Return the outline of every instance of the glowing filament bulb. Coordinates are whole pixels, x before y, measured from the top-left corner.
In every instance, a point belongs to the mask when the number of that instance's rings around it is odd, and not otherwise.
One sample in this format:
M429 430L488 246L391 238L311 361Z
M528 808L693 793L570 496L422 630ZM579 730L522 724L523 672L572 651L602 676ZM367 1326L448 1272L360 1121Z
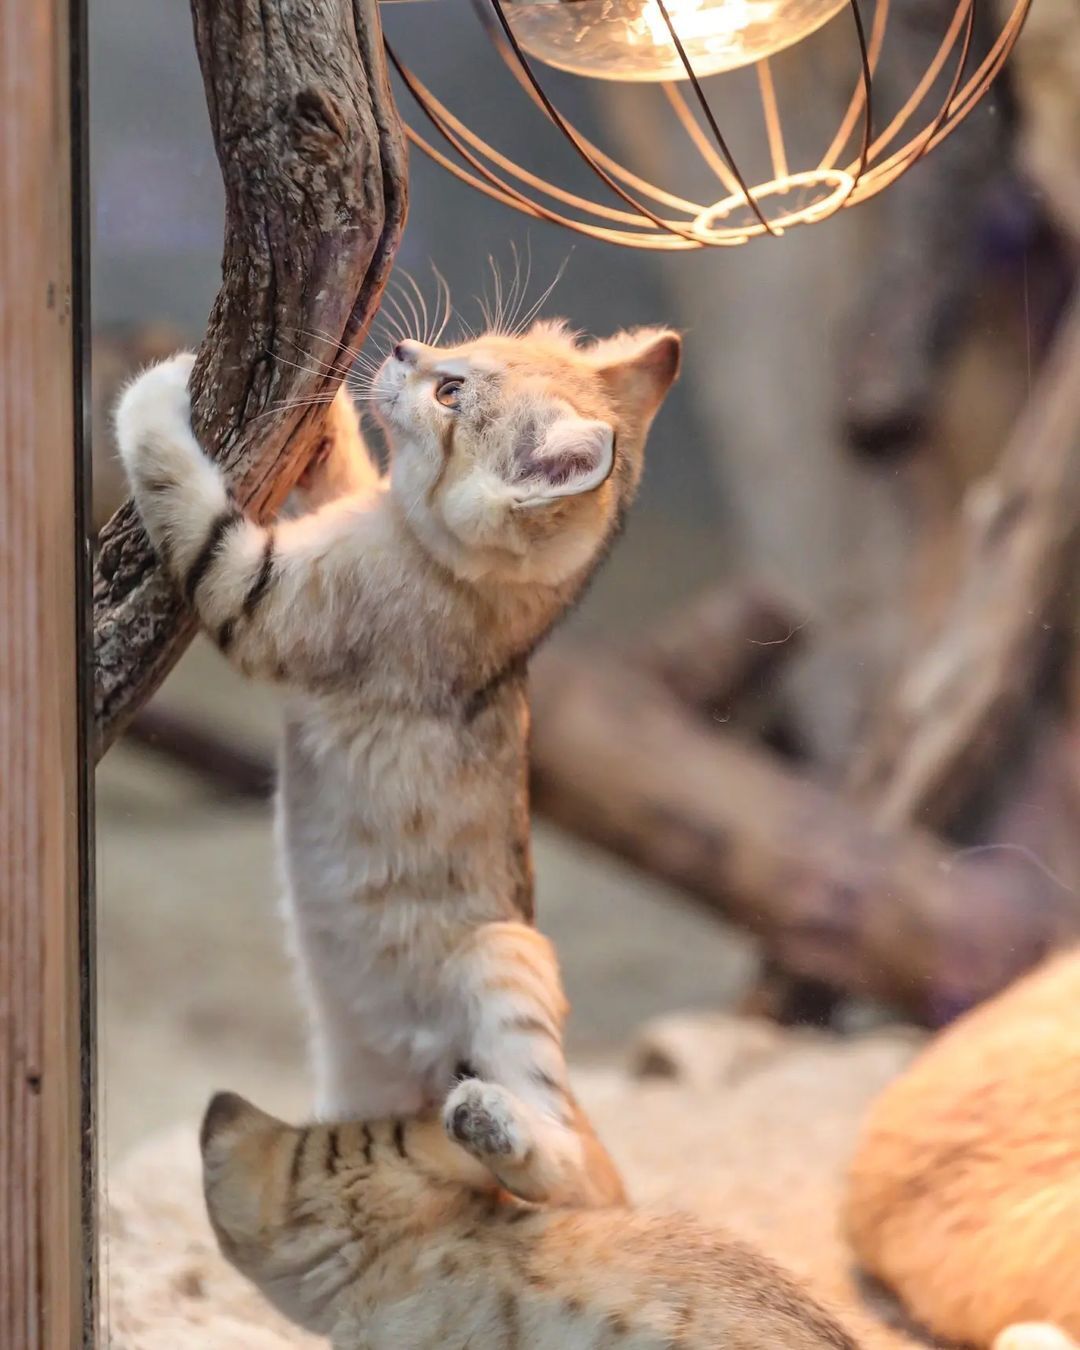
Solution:
M551 65L583 76L620 81L653 81L686 79L686 73L659 0L503 0L503 9L523 49ZM848 0L665 0L666 9L694 71L700 77L754 63L808 36L847 5Z
M684 45L702 39L707 41L718 36L736 33L746 27L752 15L752 7L748 0L729 0L715 12L705 12L702 7L703 0L668 0L667 10L678 35ZM659 4L654 0L647 0L639 22L639 35L659 49L673 46L667 21Z

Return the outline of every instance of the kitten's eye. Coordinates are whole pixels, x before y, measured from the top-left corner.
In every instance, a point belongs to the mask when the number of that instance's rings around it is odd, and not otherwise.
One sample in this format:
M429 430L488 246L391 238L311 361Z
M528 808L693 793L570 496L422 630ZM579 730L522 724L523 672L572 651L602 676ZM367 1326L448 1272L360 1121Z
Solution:
M434 391L437 402L450 409L457 409L461 390L463 385L463 379L455 377L449 377L440 380Z

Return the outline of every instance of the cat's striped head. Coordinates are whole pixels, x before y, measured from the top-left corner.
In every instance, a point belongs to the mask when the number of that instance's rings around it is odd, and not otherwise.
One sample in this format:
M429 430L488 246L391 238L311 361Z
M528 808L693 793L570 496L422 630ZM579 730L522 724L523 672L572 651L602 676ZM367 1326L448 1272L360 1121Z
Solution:
M597 343L582 340L559 323L537 323L523 333L492 332L452 347L432 347L407 339L397 343L373 380L374 405L387 426L392 451L391 484L409 521L441 561L463 576L491 576L558 584L587 565L638 486L648 428L676 376L680 357L680 337L666 329L637 329Z
M400 1237L407 1262L416 1254L419 1220L431 1226L498 1188L493 1175L447 1137L437 1117L290 1127L233 1093L218 1093L205 1113L200 1136L205 1196L209 1217L224 1256L285 1315L307 1329L328 1335L341 1311L341 1304L378 1255L385 1257Z
M329 1127L294 1128L267 1114L233 1093L218 1093L205 1113L200 1136L205 1197L209 1216L223 1254L243 1274L253 1281L275 1306L294 1321L311 1330L329 1332L336 1317L335 1293L349 1276L355 1245L356 1216L342 1203L341 1186L328 1159Z

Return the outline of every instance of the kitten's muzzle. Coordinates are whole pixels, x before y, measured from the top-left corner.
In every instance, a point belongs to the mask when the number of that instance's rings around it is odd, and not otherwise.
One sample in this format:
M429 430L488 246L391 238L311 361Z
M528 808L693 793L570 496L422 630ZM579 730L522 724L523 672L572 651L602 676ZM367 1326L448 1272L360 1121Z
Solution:
M419 362L421 348L420 344L409 340L404 340L395 344L392 350L393 358L404 365L415 368Z

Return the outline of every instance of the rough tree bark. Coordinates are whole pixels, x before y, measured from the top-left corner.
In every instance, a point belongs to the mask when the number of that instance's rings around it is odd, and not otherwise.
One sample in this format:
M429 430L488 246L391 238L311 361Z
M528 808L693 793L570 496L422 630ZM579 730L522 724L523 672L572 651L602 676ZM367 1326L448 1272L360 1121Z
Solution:
M192 0L196 40L226 193L226 220L222 283L193 375L193 422L201 441L228 471L238 503L259 515L283 501L319 440L323 408L297 406L332 391L346 371L378 304L403 226L407 201L405 144L387 79L376 0ZM102 531L94 588L96 665L95 712L99 755L160 683L194 633L195 621L162 571L129 501Z

